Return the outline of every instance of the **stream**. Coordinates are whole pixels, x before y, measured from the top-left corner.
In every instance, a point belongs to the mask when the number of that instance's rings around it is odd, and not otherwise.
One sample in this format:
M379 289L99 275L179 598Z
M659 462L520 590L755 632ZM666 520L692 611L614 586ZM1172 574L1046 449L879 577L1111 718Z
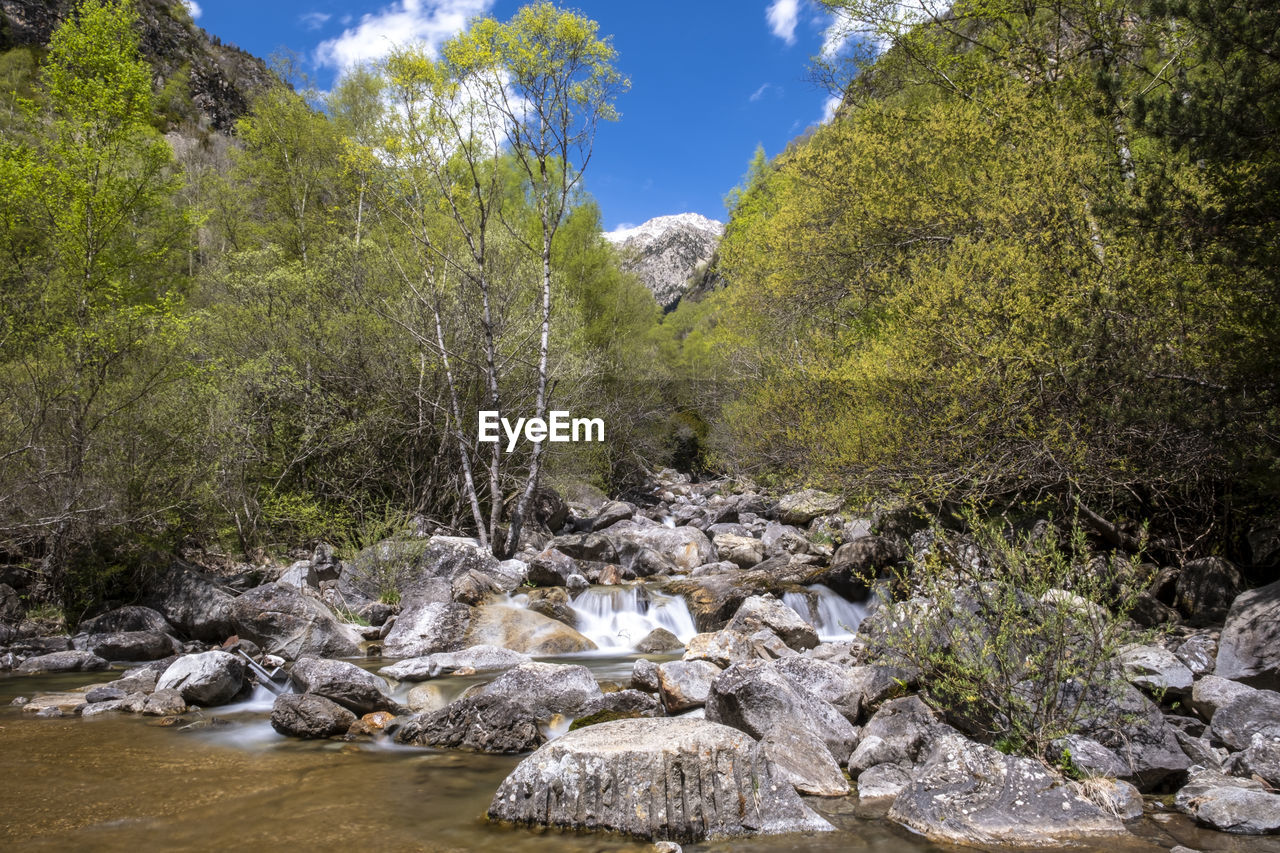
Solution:
M116 678L114 672L64 675L0 676L0 799L0 848L44 851L269 850L300 845L310 851L577 851L597 853L652 850L651 844L611 835L512 828L489 824L484 816L494 791L521 758L396 746L383 742L301 741L278 735L269 724L272 697L262 688L250 701L189 715L178 725L166 726L161 718L120 715L36 719L10 704L15 697L75 688ZM615 588L593 588L580 593L574 601L586 631L602 647L599 652L549 659L588 666L599 681L627 684L637 654L622 648L660 624L686 641L696 629L683 600L647 591L637 595ZM819 835L765 837L684 846L686 851L943 851L865 809L854 797L806 800L839 830ZM1110 852L1166 849L1177 842L1202 850L1280 852L1278 840L1238 839L1198 830L1179 814L1164 820L1144 819L1137 831L1159 847L1134 837L1132 845L1111 845ZM827 637L838 637L855 627L860 615L831 591L810 590L811 594L787 602ZM497 674L435 679L452 696ZM356 662L374 670L390 661ZM396 692L401 701L412 685L404 684ZM649 655L658 662L676 657Z

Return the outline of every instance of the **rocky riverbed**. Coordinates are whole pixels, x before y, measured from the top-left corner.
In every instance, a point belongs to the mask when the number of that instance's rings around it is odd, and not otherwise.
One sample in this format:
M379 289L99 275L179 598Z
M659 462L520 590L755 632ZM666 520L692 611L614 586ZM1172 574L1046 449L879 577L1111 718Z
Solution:
M368 840L373 827L386 820L390 849L474 849L499 843L545 850L569 844L628 846L617 836L698 847L752 839L762 849L926 848L931 840L990 848L1065 845L1280 851L1280 743L1280 584L1246 591L1234 566L1216 557L1156 572L1137 612L1140 619L1178 623L1147 643L1125 646L1113 664L1122 681L1123 725L1086 726L1062 741L1054 765L1005 754L968 734L953 708L932 707L919 694L919 672L880 653L869 579L917 555L927 542L886 517L849 517L840 497L809 491L774 498L721 483L696 483L667 471L631 503L589 493L539 495L538 523L515 559L499 562L467 539L414 529L342 561L327 546L290 565L212 573L178 562L147 602L101 613L67 636L9 607L0 651L6 707L0 729L11 804L0 838L44 837L54 846L94 836L128 838L105 813L76 807L68 793L102 784L100 752L140 738L153 751L123 750L130 779L152 770L172 788L201 791L213 814L248 807L238 789L259 790L243 751L266 751L268 773L336 767L347 781L314 796L349 817L307 843ZM254 833L286 828L317 804L274 788L272 814L255 814ZM393 804L414 798L432 802L430 838L408 834ZM148 792L125 820L167 822L172 795L137 781ZM22 818L21 802L63 802L72 819L37 810ZM547 838L528 826L597 833ZM379 784L357 778L371 765Z

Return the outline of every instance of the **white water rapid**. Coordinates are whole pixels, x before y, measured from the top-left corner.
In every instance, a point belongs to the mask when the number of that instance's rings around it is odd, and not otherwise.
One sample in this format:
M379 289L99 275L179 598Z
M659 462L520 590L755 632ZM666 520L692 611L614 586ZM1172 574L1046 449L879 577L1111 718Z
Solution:
M635 645L654 629L660 627L668 630L686 644L697 632L693 617L683 599L637 585L632 586L594 587L584 590L572 599L571 606L578 618L578 630L597 644L602 651L632 651Z
M788 592L783 595L783 602L817 630L820 639L825 642L847 639L854 634L868 610L866 605L848 601L826 586L818 584L806 587L807 593Z

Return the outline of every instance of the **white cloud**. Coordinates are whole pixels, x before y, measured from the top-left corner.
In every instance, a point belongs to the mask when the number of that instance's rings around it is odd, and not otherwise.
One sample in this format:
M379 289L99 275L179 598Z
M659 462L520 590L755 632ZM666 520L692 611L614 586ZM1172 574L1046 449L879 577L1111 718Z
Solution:
M749 96L749 101L756 102L762 99L771 91L776 91L781 94L783 88L767 82L762 85Z
M794 44L796 40L795 32L799 15L800 0L773 0L766 12L766 17L773 34L782 39L789 45Z
M302 25L309 30L316 30L320 28L331 19L332 15L322 12L314 11L300 15L299 20Z
M199 4L196 0L183 0L183 2L191 16L193 20L201 18L202 10Z
M338 37L322 42L317 49L317 58L320 64L342 70L370 62L386 56L394 47L417 41L424 41L434 54L444 42L465 29L468 21L489 11L495 0L397 0L379 11L362 16L356 26L348 28Z
M824 103L823 114L821 121L823 123L827 123L834 117L837 110L843 99L841 95L833 95L828 97Z

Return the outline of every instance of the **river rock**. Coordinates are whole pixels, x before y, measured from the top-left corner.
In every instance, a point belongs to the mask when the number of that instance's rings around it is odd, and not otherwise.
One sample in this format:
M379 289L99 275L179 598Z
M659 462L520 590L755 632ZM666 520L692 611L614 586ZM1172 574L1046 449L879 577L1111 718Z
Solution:
M781 556L809 554L812 544L802 530L792 525L771 521L766 526L761 535L760 542L765 554L771 558Z
M1220 624L1226 616L1233 602L1244 588L1243 580L1237 568L1229 561L1221 557L1212 556L1189 561L1182 568L1177 578L1175 606L1193 626L1203 626Z
M592 717L602 717L606 716L610 719L625 717L655 717L664 716L664 710L658 699L652 694L635 689L624 689L605 694L583 706L574 722L573 728ZM606 719L595 719L596 724Z
M596 650L596 644L570 626L528 609L503 605L491 605L475 608L465 642L466 646L485 645L507 649L534 656L551 656Z
M1173 649L1176 656L1192 673L1197 679L1214 671L1218 644L1214 636L1207 633L1201 633L1190 636Z
M610 529L610 534L653 550L669 560L680 569L687 571L717 560L717 552L711 542L701 530L690 526L671 528L662 525L640 526L633 522L621 522ZM619 562L615 559L605 562Z
M398 616L393 627L384 640L384 654L390 657L416 657L444 651L455 651L461 648L472 618L472 608L463 604L447 602L430 602L411 605Z
M762 737L777 725L806 728L821 739L836 760L840 761L851 752L857 740L857 731L834 707L808 691L796 687L775 670L774 665L759 661L734 664L715 678L711 685L706 704L706 716L708 720L729 725L755 737Z
M485 753L508 754L525 752L535 749L545 741L534 715L520 703L501 695L477 695L462 698L437 711L416 717L395 731L394 737L398 742L438 748L459 749Z
M1221 707L1241 696L1255 695L1256 689L1243 684L1213 675L1208 675L1197 680L1193 688L1190 703L1191 708L1206 722L1211 722L1216 711Z
M519 704L528 710L536 719L545 720L557 714L574 716L585 706L603 694L590 671L585 666L530 662L508 670L496 679L478 690L478 695L499 696Z
M1050 756L1059 766L1070 767L1079 777L1092 778L1121 778L1128 775L1130 769L1114 752L1096 741L1082 736L1073 734L1053 741L1050 747Z
M93 618L82 621L78 627L82 634L112 634L126 632L148 632L164 634L172 633L173 628L161 613L151 608L137 605L130 605L105 612Z
M843 504L843 497L813 489L807 489L783 496L778 502L776 512L780 521L787 524L805 525L817 517L837 513Z
M1262 779L1273 789L1280 789L1280 734L1269 734L1258 733L1253 736L1249 746L1243 751L1234 756L1232 762L1232 773L1246 778L1255 777Z
M392 710L396 707L388 694L388 686L382 678L346 661L302 657L297 660L290 672L292 680L306 692L326 698L348 709L359 717L373 712Z
M706 701L711 682L722 671L718 666L704 660L676 661L664 663L658 666L658 674L660 695L668 713L673 714L703 706Z
M683 650L684 644L670 631L661 627L656 627L636 644L635 649L641 653L656 653Z
M542 587L569 587L574 577L583 577L575 559L553 547L543 551L531 560L528 566L527 581L531 584Z
M951 733L939 737L911 783L897 796L888 818L936 842L976 846L1044 846L1123 837L1127 834L1122 822L1077 793L1059 777L1051 774L1038 762L1002 754L992 748Z
M295 561L274 581L279 584L296 588L300 590L308 588L316 590L319 586L319 580L314 567L310 560Z
M847 760L849 772L855 777L871 767L882 764L894 764L911 769L925 758L937 738L952 731L918 696L910 696L885 702L870 719L861 732L856 747Z
M759 742L760 751L774 763L784 779L791 783L799 793L816 796L837 797L849 794L849 784L837 763L821 740L807 729L788 726L774 726Z
M425 683L413 687L407 695L406 703L412 712L419 714L430 713L441 709L447 706L451 700L450 694L439 683Z
M180 692L185 702L202 706L215 706L228 703L238 694L244 685L245 666L241 660L230 654L220 651L212 651L177 658L157 680L156 691L173 689Z
M585 560L603 563L617 563L620 557L611 530L609 535L598 533L586 533L558 536L551 540L548 549L542 554L553 551L576 560ZM536 567L530 564L530 582L536 583L534 572Z
M633 504L623 501L609 501L602 506L595 518L590 520L590 530L594 532L603 530L615 524L632 518L635 514L636 508Z
M24 674L81 672L107 670L109 666L107 661L89 651L77 650L60 651L29 658L17 667L17 673Z
M344 735L357 720L356 714L327 698L313 694L299 694L282 694L275 699L271 715L271 725L280 734L307 739L317 739Z
M1214 736L1234 750L1244 750L1250 746L1256 734L1269 738L1280 737L1280 693L1267 690L1258 690L1247 694L1239 694L1217 709L1212 718L1211 726Z
M631 677L631 686L636 689L650 693L655 693L659 692L658 665L647 659L642 658L635 661L633 665Z
M76 648L88 651L109 661L123 661L132 662L156 660L168 657L180 650L180 646L170 637L163 633L147 631L129 631L127 632L82 634L72 639Z
M572 608L570 598L566 589L562 587L530 589L527 594L528 609L561 622L576 629L578 625L578 616Z
M1163 647L1152 645L1130 645L1119 651L1117 658L1127 680L1135 686L1159 696L1169 693L1179 696L1189 692L1193 684L1194 676L1190 669L1174 654Z
M230 590L216 583L193 568L176 562L154 582L152 596L148 603L185 636L193 639L219 643L236 632L234 604L235 598Z
M86 703L85 694L77 692L61 691L60 692L42 693L23 701L24 697L18 697L14 702L20 704L24 714L40 714L55 709L59 711L61 715L69 715L74 713L78 708Z
M851 678L847 669L830 662L796 655L779 659L775 665L775 670L794 686L810 693L826 701L852 723L856 723L860 715L861 686Z
M892 802L913 781L910 771L899 764L891 763L872 765L857 775L857 791L860 802Z
M120 709L149 716L163 717L176 716L186 713L188 709L188 704L179 690L175 689L158 689L149 695L133 694L121 702Z
M232 608L237 634L258 644L264 651L294 660L307 655L326 657L351 657L358 654L361 637L355 627L341 623L329 608L317 599L304 594L296 588L277 584L268 584L248 591L235 600Z
M532 660L529 655L508 649L485 645L479 645L456 652L442 652L401 661L383 668L379 671L381 675L400 681L423 681L450 674L458 670L470 670L476 672L490 672L506 670Z
M879 665L864 665L850 667L846 673L859 695L859 704L863 714L873 713L884 702L890 699L901 697L915 686L917 679L917 673L900 667Z
M1172 726L1167 724L1159 708L1137 689L1127 684L1109 685L1092 687L1081 701L1077 725L1080 734L1092 738L1115 753L1130 770L1124 777L1144 791L1150 791L1170 778L1179 779L1192 764L1178 742ZM1064 684L1063 702L1076 701L1069 691L1077 688Z
M687 644L683 657L687 661L702 660L710 662L723 669L733 664L759 658L754 645L748 636L738 631L724 629L719 631L697 634Z
M765 560L765 546L762 541L751 537L723 533L715 536L714 541L718 556L722 560L731 562L740 568L746 569L754 566Z
M520 763L500 786L489 808L490 818L510 822L618 832L634 836L686 842L745 835L828 830L832 827L810 810L750 737L733 729L700 719L624 719L575 730L544 746Z
M770 595L762 596L752 596L744 600L725 628L749 635L763 628L772 631L789 647L797 651L802 651L818 645L818 636L816 630L793 610Z
M1240 594L1231 606L1221 633L1214 675L1270 690L1280 690L1280 581Z
M1104 813L1113 815L1123 821L1129 821L1141 817L1144 811L1144 805L1142 795L1134 785L1119 779L1095 777L1084 781L1080 787L1080 794L1099 807Z
M865 536L841 545L836 551L831 562L831 574L835 581L855 582L859 584L875 578L880 571L896 564L905 558L906 550L899 540L880 536Z
M1280 831L1280 795L1268 792L1256 781L1231 777L1205 770L1194 774L1185 786L1180 789L1174 799L1175 806L1198 822L1221 832L1250 835L1270 834Z

